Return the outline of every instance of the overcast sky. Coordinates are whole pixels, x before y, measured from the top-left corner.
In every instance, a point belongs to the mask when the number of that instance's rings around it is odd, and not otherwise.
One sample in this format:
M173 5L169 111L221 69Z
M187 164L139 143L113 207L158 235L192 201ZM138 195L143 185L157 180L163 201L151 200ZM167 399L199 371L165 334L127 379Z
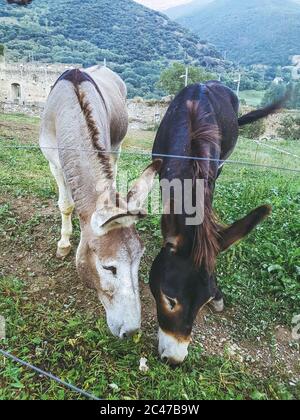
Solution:
M165 10L172 7L191 2L193 0L135 0L135 1L153 9L160 10Z

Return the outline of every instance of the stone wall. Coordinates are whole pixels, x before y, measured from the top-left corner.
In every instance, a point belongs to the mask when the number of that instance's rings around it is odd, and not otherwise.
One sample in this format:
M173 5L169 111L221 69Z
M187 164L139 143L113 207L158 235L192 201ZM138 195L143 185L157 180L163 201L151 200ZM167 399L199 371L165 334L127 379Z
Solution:
M44 106L51 89L51 88L60 75L66 70L79 66L75 65L68 66L63 64L29 63L6 63L0 60L0 112L9 113L21 113L33 116L42 116ZM141 99L128 101L128 106L130 123L130 127L134 129L151 129L157 126L160 122L165 113L168 102L168 98L164 101L159 102L151 101L145 101Z
M128 107L130 127L132 129L152 129L158 126L162 119L168 107L168 103L164 101L158 102L138 100L128 100ZM4 102L0 102L0 112L5 113L25 114L25 115L41 117L43 112L45 103L38 102L32 103L18 103L10 101L6 101Z
M10 63L0 62L0 102L4 102L20 104L27 104L44 103L46 100L51 88L59 76L66 70L73 67L60 64L32 63Z
M152 101L134 100L128 100L128 108L130 128L133 129L153 129L157 128L165 114L168 108L169 102L164 100L157 102Z
M43 103L21 104L15 102L7 101L5 102L0 102L0 111L1 113L14 114L25 114L25 115L41 117L44 109L44 105Z
M128 100L129 122L130 122L129 127L132 130L152 130L158 127L168 107L168 101L155 102L153 101L145 101L140 99L136 100ZM44 107L44 103L25 104L18 104L11 102L0 102L0 112L5 113L14 113L23 114L40 117L42 115ZM277 132L282 118L288 114L295 115L295 111L285 111L283 114L281 113L270 116L266 120L266 132L260 137L265 138L277 138L278 136ZM251 109L247 108L242 108L243 113L246 113Z

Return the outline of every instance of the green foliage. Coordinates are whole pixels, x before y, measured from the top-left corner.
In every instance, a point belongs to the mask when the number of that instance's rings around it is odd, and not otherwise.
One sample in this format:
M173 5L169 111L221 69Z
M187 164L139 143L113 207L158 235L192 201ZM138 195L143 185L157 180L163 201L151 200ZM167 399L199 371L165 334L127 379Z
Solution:
M256 108L261 106L265 93L265 91L247 90L245 91L240 91L239 97L241 104L248 105L248 106Z
M295 116L289 115L288 115L282 119L280 123L280 126L278 130L278 134L283 138L285 138L293 140L300 140L300 115Z
M262 103L263 106L267 105L276 101L283 97L286 93L286 87L283 83L279 84L272 83L265 93Z
M280 99L287 93L289 94L289 98L284 106L289 109L300 109L300 82L296 83L292 83L288 84L282 83L278 84L272 83L269 88L266 92L263 101L263 105L266 105Z
M265 79L265 74L263 71L259 71L250 67L251 68L240 68L241 77L241 81L240 88L242 91L247 90L255 90L259 91L264 90L269 86L270 80ZM221 81L229 87L234 90L236 90L237 84L238 72L228 71L223 73L222 74ZM275 78L271 79L272 80Z
M228 355L220 356L203 355L199 347L192 348L188 359L184 366L176 369L160 363L155 354L156 340L151 340L144 334L139 343L129 340L121 341L111 337L106 327L105 318L96 311L77 306L74 291L69 291L68 301L59 293L59 300L49 298L47 302L36 296L34 300L24 281L10 276L0 276L0 307L9 327L7 339L4 343L8 350L30 363L39 366L88 392L106 400L233 400L245 400L294 399L291 390L275 375L265 379L255 376L241 363L234 361ZM1 357L0 362L0 400L67 400L82 399L83 397L56 383L40 377L29 370ZM147 354L149 372L143 373L138 370L140 357ZM93 298L89 303L95 305Z
M263 135L265 133L266 129L266 124L264 120L259 120L255 122L240 128L240 135L243 137L250 139L257 139Z
M174 95L176 94L185 87L185 78L186 68L184 64L177 62L175 62L167 69L163 71L160 77L159 83L159 87L163 89L167 94ZM216 79L216 75L207 71L203 67L190 66L189 69L188 84L198 83L202 83L211 80Z
M290 94L290 99L288 103L288 108L295 109L299 109L300 107L300 82L292 82L288 87Z
M0 44L0 56L4 56L4 53L5 49L4 45Z
M252 0L247 2L239 0L217 0L206 6L195 9L194 3L185 7L184 13L177 21L195 32L203 39L208 39L216 45L221 51L227 51L227 57L243 64L250 64L261 63L269 65L285 65L290 62L290 56L299 54L300 24L300 5L290 0ZM188 7L192 7L191 12Z
M100 63L106 58L110 67L121 75L128 85L129 96L158 96L162 93L157 87L157 82L162 69L166 67L171 60L182 60L186 54L194 63L201 64L206 56L219 58L219 54L213 46L201 43L198 37L158 12L146 8L130 0L51 0L37 0L24 9L1 4L0 15L0 40L7 48L8 57L13 60L25 60L33 56L35 60L47 62L77 63L84 66L88 66Z

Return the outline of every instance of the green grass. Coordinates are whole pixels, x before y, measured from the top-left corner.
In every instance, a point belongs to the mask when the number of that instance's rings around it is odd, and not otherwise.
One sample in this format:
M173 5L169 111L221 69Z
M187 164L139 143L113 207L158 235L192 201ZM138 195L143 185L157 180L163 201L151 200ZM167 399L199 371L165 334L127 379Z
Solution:
M40 118L39 117L24 115L26 114L17 113L15 114L0 114L0 117L2 121L13 122L20 124L24 123L27 124L38 124L40 120Z
M2 298L0 308L8 323L8 338L6 342L8 348L22 358L58 375L62 379L78 385L83 389L108 399L245 399L292 398L292 395L285 386L274 379L259 380L251 375L241 364L233 363L229 357L209 357L201 355L201 350L193 348L188 360L182 368L175 370L158 362L154 345L149 346L149 341L146 332L139 344L114 339L109 335L103 318L97 318L82 311L78 313L71 305L67 308L60 302L54 301L44 304L33 302L26 292L26 287L21 280L14 278L1 278L1 289ZM74 394L45 379L38 378L31 372L11 362L1 358L0 365L1 399L53 399L74 398ZM138 367L140 356L147 354L150 373L144 374L139 372ZM117 392L110 389L110 384L116 384L119 390Z
M127 341L121 342L111 337L102 312L94 294L79 283L74 266L74 254L64 262L56 260L54 255L60 227L58 211L54 207L56 188L46 162L38 150L4 149L3 142L9 143L0 128L0 232L2 240L0 244L0 314L5 317L7 324L7 338L1 346L16 355L100 397L113 399L300 399L300 386L290 386L290 380L300 377L299 359L292 373L288 374L285 361L273 363L272 368L250 365L232 357L226 350L217 354L205 351L197 343L203 340L197 336L187 361L181 368L174 369L162 364L157 357L156 324L144 319L143 336L139 342ZM244 215L256 206L265 203L273 205L273 215L248 238L220 257L218 264L219 281L225 294L228 311L228 316L207 315L207 323L221 330L226 325L230 340L238 343L251 342L256 350L261 340L267 342L271 349L276 347L275 329L279 325L290 331L292 316L300 312L299 187L299 173L227 164L217 186L215 205L222 220L229 223ZM71 399L79 396L1 357L0 362L0 399ZM297 162L274 151L258 148L249 140L241 139L232 159L287 167L293 169L297 168ZM147 282L150 265L161 243L159 217L151 216L137 226L146 244L146 254L141 265L141 282ZM36 144L36 122L23 117L0 115L0 122L12 123L9 144ZM130 132L123 151L150 150L155 132ZM149 157L123 153L120 164L120 171L129 171L133 180L149 162ZM281 141L281 147L299 154L298 142ZM139 359L146 356L150 370L145 375L139 371ZM23 124L32 124L32 130L19 139ZM74 245L79 241L79 228L76 221ZM118 390L112 390L110 384L117 384Z
M247 90L245 91L241 91L239 95L240 100L245 100L247 105L252 107L256 107L260 106L264 97L265 91Z

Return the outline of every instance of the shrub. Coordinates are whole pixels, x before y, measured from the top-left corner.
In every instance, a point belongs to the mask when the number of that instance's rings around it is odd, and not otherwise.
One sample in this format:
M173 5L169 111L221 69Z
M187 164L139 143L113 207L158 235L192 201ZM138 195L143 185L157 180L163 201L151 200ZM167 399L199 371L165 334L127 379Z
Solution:
M172 95L176 95L179 91L185 87L185 78L186 66L179 62L174 62L171 66L162 72L158 84L158 86L164 90L167 94ZM188 81L189 84L198 83L203 83L209 80L216 79L216 75L207 71L207 70L202 67L198 66L189 66L189 70Z
M278 85L272 83L269 88L266 92L262 103L264 106L269 104L282 98L288 92L289 97L284 106L289 109L300 109L300 82L294 82L287 85L283 83Z
M264 134L266 130L266 124L264 120L259 120L251 124L245 126L240 129L240 135L243 137L251 139L256 139L264 135Z
M289 115L285 117L281 120L279 129L278 130L278 135L284 138L292 140L300 140L300 114L296 116L290 115Z

